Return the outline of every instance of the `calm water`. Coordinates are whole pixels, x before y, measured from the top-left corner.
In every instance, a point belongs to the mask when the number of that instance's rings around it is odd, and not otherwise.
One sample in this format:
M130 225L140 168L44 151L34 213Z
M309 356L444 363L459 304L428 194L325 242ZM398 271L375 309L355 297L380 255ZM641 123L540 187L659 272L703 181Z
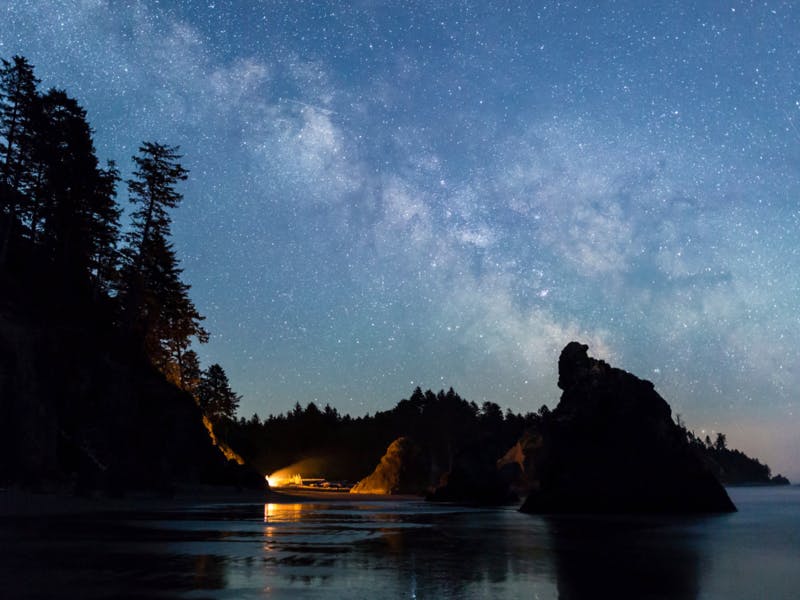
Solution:
M0 595L4 598L98 598L102 597L199 598L547 598L800 599L800 487L786 488L738 488L729 491L740 510L737 514L703 518L573 518L553 520L521 514L512 509L487 510L434 506L421 502L332 502L328 503L203 505L179 511L0 520Z

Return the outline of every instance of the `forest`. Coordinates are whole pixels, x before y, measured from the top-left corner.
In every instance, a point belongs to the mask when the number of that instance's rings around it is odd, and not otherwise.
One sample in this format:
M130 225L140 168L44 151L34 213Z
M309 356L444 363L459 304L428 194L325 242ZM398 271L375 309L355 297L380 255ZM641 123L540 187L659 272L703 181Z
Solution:
M428 459L435 484L438 477L450 471L458 455L469 447L478 445L501 457L527 430L536 426L541 415L549 411L544 405L539 413L516 414L509 410L504 413L497 403L485 402L479 407L475 402L467 402L451 388L437 393L417 387L407 399L400 400L394 408L358 417L343 415L328 405L321 409L311 402L304 408L298 404L286 414L272 415L262 421L256 414L250 420L224 420L217 428L229 445L262 472L268 473L304 460L321 475L353 482L363 477L373 469L390 443L401 436L411 436Z
M719 432L713 441L708 434L702 439L693 432L684 428L687 438L692 448L705 459L707 465L720 481L727 485L744 485L756 483L764 484L785 485L790 483L788 479L781 474L773 475L769 466L760 462L757 458L750 457L739 450L728 448L726 434Z

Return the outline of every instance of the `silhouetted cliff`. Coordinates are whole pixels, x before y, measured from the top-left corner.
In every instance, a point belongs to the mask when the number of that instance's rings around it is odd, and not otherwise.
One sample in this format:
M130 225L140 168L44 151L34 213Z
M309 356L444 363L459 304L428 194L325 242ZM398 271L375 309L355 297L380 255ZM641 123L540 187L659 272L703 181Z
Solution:
M263 485L263 478L254 472L226 460L212 444L202 423L202 413L191 396L166 381L129 338L109 324L108 304L72 288L57 286L58 276L45 261L37 259L35 247L18 240L13 260L0 269L0 413L4 431L0 437L0 481L19 483L31 488L83 492L103 490L114 495L132 489L149 489L169 492L176 483Z
M563 350L559 360L559 386L563 391L558 407L541 420L539 429L540 443L532 455L532 476L535 480L534 487L521 509L525 512L548 513L647 512L662 513L721 512L736 510L725 490L691 448L682 429L672 421L670 407L655 390L652 383L587 355L588 346L571 341Z

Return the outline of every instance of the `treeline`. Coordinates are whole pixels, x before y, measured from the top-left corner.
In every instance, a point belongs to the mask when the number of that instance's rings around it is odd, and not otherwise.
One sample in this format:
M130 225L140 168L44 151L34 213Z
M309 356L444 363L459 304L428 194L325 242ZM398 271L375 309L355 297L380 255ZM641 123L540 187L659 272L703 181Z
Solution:
M392 409L358 417L343 415L328 403L321 408L312 402L303 407L298 402L291 411L262 419L256 414L249 419L221 418L216 429L221 437L250 464L263 473L268 474L299 463L304 476L322 476L354 482L366 476L372 471L391 442L402 436L411 437L431 461L432 484L436 484L439 477L452 470L454 463L478 449L493 456L501 456L529 432L539 432L551 413L545 404L536 412L521 414L503 410L495 402L485 402L481 405L465 400L451 388L437 393L417 387L407 399L402 399ZM678 415L678 426L684 431L690 445L723 484L781 484L789 482L782 475L772 476L768 466L738 450L728 448L725 434L718 433L714 441L707 436L702 439L686 428Z
M101 165L96 154L92 130L83 107L64 90L53 88L41 92L33 67L24 57L16 56L0 64L0 276L9 295L15 287L35 288L48 311L60 319L91 319L123 336L135 351L144 354L172 383L200 398L208 413L216 417L233 416L238 403L219 364L202 371L192 344L207 342L209 333L202 326L203 318L191 299L171 239L171 210L179 206L183 198L177 186L188 177L177 147L145 141L133 158L135 171L124 181L113 160ZM131 205L129 222L123 227L116 193L124 182Z
M760 484L782 485L789 484L789 480L780 474L772 476L770 467L736 449L728 448L726 434L718 432L713 441L709 435L702 438L686 428L678 417L678 425L682 427L691 446L703 459L705 463L716 476L720 482L727 485Z
M220 430L232 448L263 473L267 474L301 461L311 461L323 476L354 481L369 474L392 441L401 436L409 436L422 447L424 454L432 459L431 472L440 475L450 470L457 455L468 447L478 443L499 448L500 455L519 440L525 430L535 426L548 408L543 406L539 413L517 414L509 410L505 412L494 402L484 402L481 406L463 399L452 388L437 393L417 387L408 399L403 399L392 409L356 418L342 414L327 404L321 409L312 402L304 408L299 404L285 414L273 415L263 420L256 414L251 419L226 420Z

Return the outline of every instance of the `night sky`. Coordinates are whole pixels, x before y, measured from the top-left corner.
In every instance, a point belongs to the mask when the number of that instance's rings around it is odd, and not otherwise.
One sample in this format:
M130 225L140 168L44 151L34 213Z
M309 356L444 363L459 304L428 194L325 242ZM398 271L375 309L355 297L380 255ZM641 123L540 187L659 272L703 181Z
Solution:
M35 66L43 88L63 87L87 109L100 159L116 159L125 177L131 173L130 157L144 140L180 145L190 176L182 206L173 213L175 243L194 299L213 338L198 350L204 365L219 361L242 399L239 414L264 416L312 401L357 415L389 408L419 385L436 390L452 386L467 400L491 401L524 413L558 402L556 363L561 347L574 338L590 345L590 353L649 380L697 434L725 431L729 442L790 476L800 477L800 256L800 7L792 2L526 2L374 2L228 1L0 0L0 56L25 55Z

